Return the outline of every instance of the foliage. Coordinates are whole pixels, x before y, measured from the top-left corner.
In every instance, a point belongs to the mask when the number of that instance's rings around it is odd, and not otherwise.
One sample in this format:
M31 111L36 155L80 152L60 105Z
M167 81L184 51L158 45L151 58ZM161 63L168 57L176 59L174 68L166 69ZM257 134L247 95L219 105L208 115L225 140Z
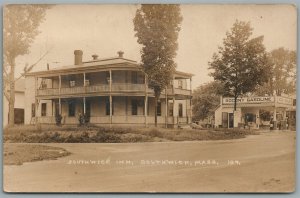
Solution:
M56 124L57 126L61 126L62 116L59 114L58 113L55 117Z
M197 120L202 119L204 119L213 114L215 108L219 105L220 101L220 97L223 93L223 86L220 82L216 81L214 81L200 86L193 91L193 96L192 100L193 108L193 117L197 119Z
M161 91L167 87L171 82L173 73L176 67L174 60L178 46L177 40L180 29L180 26L182 19L180 12L180 6L174 4L170 5L166 4L156 5L149 5L142 5L137 11L133 21L134 23L135 36L137 37L137 42L142 45L141 54L141 63L148 80L148 86L154 89L155 95L155 107L157 107L157 100L159 99ZM155 112L155 124L157 124L157 116Z
M4 51L3 56L4 63L3 64L4 91L4 94L9 103L9 124L11 127L14 123L14 114L15 92L15 69L16 65L15 60L18 56L21 56L29 53L31 51L29 49L35 38L39 33L38 27L42 23L45 18L46 10L52 6L46 5L28 5L18 5L7 5L4 7L3 24L3 47ZM24 73L29 71L38 63L32 64L34 65L24 67Z
M259 116L261 120L265 121L269 121L272 115L269 111L263 110L261 109L259 113Z
M287 94L295 94L296 92L296 52L285 49L283 47L273 50L268 54L268 58L270 66L270 70L269 71L270 75L269 82L265 83L262 85L257 87L256 95L263 95L265 94L272 95L275 93L277 95L281 95L282 93Z
M79 114L78 118L79 124L79 126L82 126L88 124L90 120L90 116L86 114Z
M236 110L236 99L240 96L248 92L252 92L257 86L262 84L267 81L268 77L267 57L263 43L263 36L256 37L251 39L252 29L249 22L236 21L231 29L231 31L226 33L226 37L223 41L223 47L219 47L219 51L213 55L212 60L209 64L211 69L214 70L211 74L215 80L221 81L224 85L224 91L235 98L234 106L234 110Z

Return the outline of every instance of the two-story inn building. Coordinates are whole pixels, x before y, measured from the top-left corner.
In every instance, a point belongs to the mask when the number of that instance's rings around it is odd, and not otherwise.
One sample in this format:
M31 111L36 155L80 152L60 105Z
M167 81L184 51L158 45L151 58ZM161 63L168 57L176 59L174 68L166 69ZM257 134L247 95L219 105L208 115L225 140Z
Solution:
M84 62L82 60L83 51L79 50L74 50L75 60L74 65L60 67L41 71L31 72L26 75L25 104L25 124L32 124L36 123L47 124L55 124L55 119L56 115L62 115L62 124L79 124L78 115L89 115L89 123L102 126L139 126L141 127L154 125L155 119L155 105L154 91L148 87L146 75L144 74L141 66L135 61L127 59L123 57L123 52L119 51L117 57L102 59L98 59L97 55L92 55L92 60ZM163 90L157 107L158 125L162 127L175 127L191 123L191 98L192 92L191 90L192 74L176 71L173 75L173 79L170 86Z

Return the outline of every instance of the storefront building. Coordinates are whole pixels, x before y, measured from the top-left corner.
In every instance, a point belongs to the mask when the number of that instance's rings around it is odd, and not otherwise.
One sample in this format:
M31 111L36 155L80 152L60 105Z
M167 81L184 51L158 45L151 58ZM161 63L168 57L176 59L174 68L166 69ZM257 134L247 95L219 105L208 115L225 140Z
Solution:
M264 96L260 97L241 97L237 99L237 107L234 113L234 98L221 97L220 104L215 111L215 127L222 128L252 128L257 129L262 128L284 129L288 128L289 119L291 119L287 113L289 109L293 108L293 98L284 96Z

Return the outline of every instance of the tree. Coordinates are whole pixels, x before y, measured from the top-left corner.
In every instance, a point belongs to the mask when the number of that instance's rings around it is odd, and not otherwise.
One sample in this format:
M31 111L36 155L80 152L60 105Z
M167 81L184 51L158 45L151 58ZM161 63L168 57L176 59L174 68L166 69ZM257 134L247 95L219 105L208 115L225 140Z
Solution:
M226 32L226 37L223 41L223 47L219 47L219 51L213 55L212 62L209 62L209 68L213 70L211 74L215 80L221 81L224 85L224 90L227 95L234 97L234 113L236 110L236 102L238 97L248 92L252 92L257 86L262 84L268 80L268 76L267 57L263 43L263 36L252 38L250 38L252 34L252 29L249 22L237 21L233 25L230 32Z
M263 84L263 85L258 86L256 93L257 94L261 95L265 94L272 95L275 93L277 95L281 95L282 93L287 94L296 93L296 52L285 49L281 47L281 48L276 49L271 51L268 55L269 65L270 63L269 72L270 76L268 82Z
M161 93L171 82L173 73L176 67L174 60L178 46L177 40L182 18L179 5L171 5L163 4L161 5L142 5L136 12L134 20L134 29L136 32L137 42L142 45L141 54L141 64L148 80L148 86L154 90L155 96L155 126L157 126L157 103Z
M15 61L18 56L21 56L29 53L31 51L29 49L35 38L39 33L38 28L40 24L45 18L46 10L51 7L48 5L8 5L4 7L3 26L3 37L4 55L3 53L4 61L3 69L4 87L4 94L9 104L9 118L8 122L9 126L14 126L14 114L15 92L15 69L16 65ZM30 66L24 66L24 73L28 72L44 57L46 53L38 61L38 62Z
M216 81L212 81L212 82L207 83L200 86L193 91L193 96L192 100L193 108L193 117L197 119L204 119L211 115L213 115L214 111L214 110L220 103L220 95L222 95L223 86L221 82Z

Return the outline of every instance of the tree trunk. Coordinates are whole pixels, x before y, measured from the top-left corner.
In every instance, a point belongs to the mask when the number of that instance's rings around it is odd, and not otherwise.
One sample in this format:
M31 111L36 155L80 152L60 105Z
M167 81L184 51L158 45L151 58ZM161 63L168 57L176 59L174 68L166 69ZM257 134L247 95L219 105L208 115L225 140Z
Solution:
M237 101L237 96L235 96L234 99L234 111L236 111Z
M14 58L11 62L11 68L9 76L9 85L10 89L9 94L9 113L8 126L10 127L14 126L14 115L15 97L15 81L14 77L15 69L15 61Z
M157 107L158 99L159 98L155 97L155 127L157 127Z

